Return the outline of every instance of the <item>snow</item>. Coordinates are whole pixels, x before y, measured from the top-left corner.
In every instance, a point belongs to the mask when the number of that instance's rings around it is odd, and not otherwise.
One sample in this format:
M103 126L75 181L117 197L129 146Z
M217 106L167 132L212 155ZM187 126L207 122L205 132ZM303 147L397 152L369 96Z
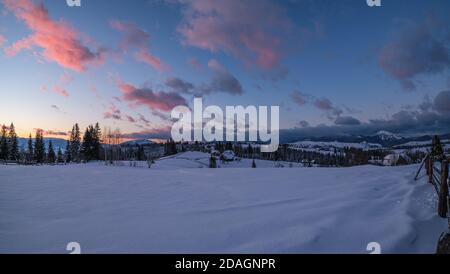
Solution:
M382 140L398 140L403 139L402 137L391 132L383 130L376 132L375 136L380 136Z
M402 144L393 147L418 147L427 146L431 146L432 142L433 141L430 140L426 141L412 141ZM441 140L441 143L444 144L450 143L450 140L446 139L445 140Z
M367 150L372 149L378 149L382 148L382 144L369 143L365 142L357 143L350 143L334 141L335 142L329 142L309 141L299 141L301 142L297 142L290 144L291 147L299 149L309 149L324 150L338 148L354 148Z
M224 154L223 152L222 156L226 161L234 161L236 157L235 156L234 152L230 150L226 150L228 151L224 151Z
M0 166L0 253L67 253L66 246L69 242L80 242L82 253L346 253L368 253L366 249L368 242L380 242L383 253L433 253L440 233L446 228L446 221L436 217L436 195L424 177L418 182L412 180L418 166L388 167L365 166L348 168L267 168L275 165L267 161L257 161L257 169L249 168L252 160L231 163L224 168L213 169L203 168L209 154L189 152L158 160L151 168L134 168L126 166L106 166L101 163L59 166Z

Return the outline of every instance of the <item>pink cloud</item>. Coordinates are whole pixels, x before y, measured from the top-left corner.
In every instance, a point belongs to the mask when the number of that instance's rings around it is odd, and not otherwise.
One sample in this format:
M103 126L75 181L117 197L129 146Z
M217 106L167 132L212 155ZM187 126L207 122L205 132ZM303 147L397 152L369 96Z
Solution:
M69 83L74 80L74 77L68 73L66 72L60 76L59 79L60 83L65 84Z
M156 92L149 88L144 87L142 88L138 88L131 84L120 81L118 81L117 85L120 90L123 94L123 99L126 101L131 102L137 105L144 105L148 106L151 110L159 110L167 112L172 110L175 107L179 105L187 105L186 100L181 96L175 92Z
M194 68L196 69L200 69L202 67L199 61L197 60L199 59L194 58L190 58L185 62Z
M135 123L136 121L132 116L128 115L126 115L127 120L132 123Z
M46 130L39 128L34 128L33 131L37 133L38 132L42 133L45 136L68 136L69 134L68 132L53 130Z
M2 46L7 40L4 36L0 35L0 46Z
M136 54L135 56L138 61L145 63L151 66L157 70L160 71L166 71L170 69L168 65L164 64L160 59L152 55L147 51L149 50L142 50L137 53Z
M43 56L48 60L56 62L61 66L79 72L85 71L89 65L99 64L103 63L105 50L101 49L93 51L83 44L80 37L84 36L67 23L62 20L56 21L51 18L47 10L43 4L37 4L31 0L2 0L5 7L15 15L19 20L23 21L32 32L32 34L16 42L4 50L8 56L13 56L25 49L30 49L35 46L43 49Z
M281 34L286 34L291 30L293 25L286 13L281 7L274 2L265 0L255 1L218 1L200 0L189 2L183 2L186 6L184 22L177 28L183 37L183 44L213 51L223 51L231 54L241 59L247 63L252 63L264 69L271 69L278 66L283 55L283 48Z
M62 87L58 85L54 86L54 87L52 91L55 93L60 95L64 97L69 97L70 95L68 91L67 93L67 90Z
M150 35L146 31L141 29L135 24L131 22L120 21L118 20L114 20L110 22L112 28L120 32L124 35L120 44L120 48L125 52L131 49L138 49L134 56L136 60L147 64L151 66L155 69L159 71L165 71L169 69L169 66L165 64L162 60L152 54L149 47L150 41Z
M119 109L112 103L110 104L109 110L104 113L104 118L107 119L122 120L122 117L120 109Z

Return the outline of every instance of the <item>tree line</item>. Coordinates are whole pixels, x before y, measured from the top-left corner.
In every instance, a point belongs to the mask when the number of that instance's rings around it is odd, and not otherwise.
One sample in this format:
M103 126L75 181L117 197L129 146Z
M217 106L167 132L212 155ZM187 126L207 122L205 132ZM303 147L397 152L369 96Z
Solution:
M75 162L76 163L102 159L102 135L99 124L89 125L86 129L82 138L78 122L73 126L66 144L64 154L60 146L55 153L53 141L49 139L47 147L44 140L44 133L41 129L36 130L34 139L29 135L26 148L20 148L18 138L13 122L9 127L3 124L0 134L0 159L4 162L13 162L21 164L41 164L48 163L50 164Z

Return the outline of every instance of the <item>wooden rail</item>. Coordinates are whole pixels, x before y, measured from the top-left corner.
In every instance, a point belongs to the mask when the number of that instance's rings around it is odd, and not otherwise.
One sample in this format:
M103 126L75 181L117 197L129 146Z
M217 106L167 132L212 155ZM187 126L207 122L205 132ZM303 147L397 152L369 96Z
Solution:
M433 142L433 147L431 152L425 157L420 166L415 176L415 180L417 180L421 171L423 167L425 167L426 173L428 179L428 183L433 186L439 198L438 203L438 215L443 218L449 218L449 225L450 221L449 211L450 207L449 186L449 163L448 158L442 151L442 149L436 149L436 145L440 144L439 140L436 136Z

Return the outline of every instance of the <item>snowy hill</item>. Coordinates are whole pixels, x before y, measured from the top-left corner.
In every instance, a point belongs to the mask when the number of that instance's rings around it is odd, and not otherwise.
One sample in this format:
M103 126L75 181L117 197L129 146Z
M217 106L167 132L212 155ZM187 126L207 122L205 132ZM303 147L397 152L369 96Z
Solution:
M376 133L375 136L377 136L382 139L380 140L388 141L395 140L399 140L403 139L403 137L392 133L391 132L382 130Z
M79 242L83 253L366 253L367 244L374 241L380 243L382 253L434 253L437 238L447 226L446 221L436 217L436 196L432 187L423 181L412 182L417 166L387 168L370 166L347 168L239 168L235 169L181 168L169 166L178 163L185 164L193 159L202 160L202 155L190 154L161 160L166 169L150 169L106 166L100 163L58 166L0 166L0 188L2 195L2 208L0 215L0 253L68 253L65 249L68 242Z

